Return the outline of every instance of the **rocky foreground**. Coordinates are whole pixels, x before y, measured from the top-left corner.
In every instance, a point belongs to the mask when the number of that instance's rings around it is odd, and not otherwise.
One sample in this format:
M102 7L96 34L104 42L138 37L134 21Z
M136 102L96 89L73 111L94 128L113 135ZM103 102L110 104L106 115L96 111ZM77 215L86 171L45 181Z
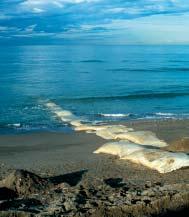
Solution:
M95 217L108 216L113 217L130 216L128 217L143 216L147 217L150 216L183 216L181 217L187 216L187 212L189 211L189 184L179 184L165 185L160 182L146 182L144 186L138 186L134 184L125 182L120 178L99 179L95 184L92 182L86 183L82 182L82 175L88 172L85 170L53 177L41 177L33 173L23 170L15 170L0 182L0 216L28 217L33 216L88 216Z

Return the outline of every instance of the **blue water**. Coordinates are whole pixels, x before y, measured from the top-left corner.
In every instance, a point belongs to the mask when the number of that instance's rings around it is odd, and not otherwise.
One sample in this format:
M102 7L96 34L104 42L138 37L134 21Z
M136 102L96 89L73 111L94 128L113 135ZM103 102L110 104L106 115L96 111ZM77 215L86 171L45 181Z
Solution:
M0 133L12 133L33 131L50 130L56 131L69 130L67 126L51 114L44 105L49 100L54 102L66 109L81 117L91 121L125 121L133 119L178 118L189 118L189 46L14 46L7 47L1 46L0 52ZM115 114L123 114L118 116Z

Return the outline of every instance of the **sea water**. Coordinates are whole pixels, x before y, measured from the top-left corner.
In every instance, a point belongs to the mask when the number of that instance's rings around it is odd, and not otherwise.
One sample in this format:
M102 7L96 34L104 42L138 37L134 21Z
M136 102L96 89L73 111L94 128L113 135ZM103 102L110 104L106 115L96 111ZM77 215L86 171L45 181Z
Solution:
M189 46L94 46L88 46L71 45L67 46L0 46L0 134L50 130L57 131L64 131L69 132L69 126L48 109L46 105L48 102L52 102L76 116L81 120L87 120L93 123L98 122L129 121L135 119L159 119L161 118L180 119L189 117Z

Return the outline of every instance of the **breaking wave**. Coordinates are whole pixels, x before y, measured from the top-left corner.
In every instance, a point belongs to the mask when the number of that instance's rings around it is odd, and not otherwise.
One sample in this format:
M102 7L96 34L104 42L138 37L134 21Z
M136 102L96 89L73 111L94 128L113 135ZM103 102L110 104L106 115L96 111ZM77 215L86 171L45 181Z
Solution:
M121 117L119 118L124 117L128 117L131 115L129 114L99 114L99 116L108 117L116 117L118 118Z

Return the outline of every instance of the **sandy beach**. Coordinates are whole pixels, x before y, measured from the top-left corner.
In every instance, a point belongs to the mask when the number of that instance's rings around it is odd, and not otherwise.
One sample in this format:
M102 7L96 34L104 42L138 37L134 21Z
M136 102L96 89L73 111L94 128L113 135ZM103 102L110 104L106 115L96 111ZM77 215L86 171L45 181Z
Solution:
M97 189L100 188L100 196L93 200L101 201L101 204L96 207L91 205L84 213L75 208L68 212L65 208L58 212L56 205L58 200L60 205L60 195L54 194L51 199L45 194L38 195L39 201L45 200L41 198L47 197L46 205L42 208L32 208L23 209L21 205L16 209L30 214L34 213L39 215L50 216L57 212L56 216L64 215L67 216L97 216L102 214L95 214L100 206L101 211L110 206L105 203L109 198L102 200L103 197L110 197L115 194L115 188L118 195L127 185L128 189L134 189L135 192L144 190L144 186L150 183L150 188L168 186L171 188L170 192L176 191L180 196L186 198L181 201L177 200L178 204L174 208L175 210L184 209L189 206L189 193L188 189L189 181L189 168L184 168L165 174L161 174L156 171L140 165L125 160L121 160L113 156L105 154L95 154L92 152L108 141L93 134L88 134L84 132L63 133L41 132L42 133L15 135L4 135L0 136L0 178L5 179L10 173L17 174L15 171L22 170L31 172L45 178L63 176L67 174L72 174L73 182L75 179L74 185L70 185L69 181L62 180L53 189L61 189L64 193L64 189L71 194L77 195L78 189L83 188L86 192L91 188ZM128 126L138 130L149 130L155 133L161 139L165 140L169 145L166 150L182 152L188 153L189 149L189 144L187 139L189 126L189 120L168 120L142 121L124 123ZM10 216L10 210L15 210L15 206L10 204L4 207L1 202L0 207L2 211L2 215L6 215L6 209ZM166 215L166 212L161 214L164 204L161 209L149 211L149 215L145 214L147 217L154 213L158 216L162 214ZM18 195L20 197L33 198L35 191L30 193ZM114 216L112 211L108 211L104 216ZM171 211L171 199L166 209ZM124 216L128 209L120 213L120 216ZM120 202L120 207L125 206L125 202ZM131 216L137 216L134 210ZM182 190L178 189L184 189L184 197L182 194ZM156 195L151 201L156 201ZM123 196L120 196L119 200L123 199ZM168 189L166 194L170 195ZM62 201L62 207L65 205ZM51 207L54 203L54 208ZM117 187L110 187L114 185ZM87 198L90 200L91 196ZM102 191L105 187L106 190Z

